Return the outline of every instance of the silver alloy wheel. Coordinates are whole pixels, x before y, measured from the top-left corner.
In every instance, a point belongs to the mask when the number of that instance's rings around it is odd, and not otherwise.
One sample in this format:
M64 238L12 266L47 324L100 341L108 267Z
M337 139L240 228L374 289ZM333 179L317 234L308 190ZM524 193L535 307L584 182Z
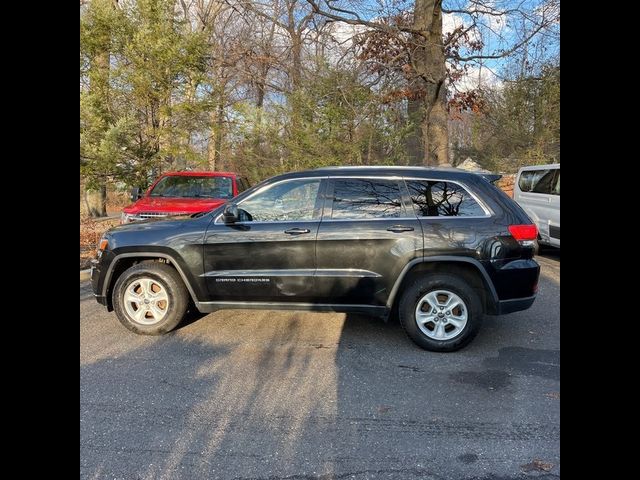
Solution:
M418 301L415 313L416 322L420 330L427 336L432 339L441 341L453 339L462 332L467 323L468 317L468 311L466 306L462 299L457 295L447 290L435 290L426 294Z
M157 280L147 277L144 277L135 279L126 286L123 301L126 313L134 322L144 325L152 325L161 322L165 317L170 306L169 299L166 288Z

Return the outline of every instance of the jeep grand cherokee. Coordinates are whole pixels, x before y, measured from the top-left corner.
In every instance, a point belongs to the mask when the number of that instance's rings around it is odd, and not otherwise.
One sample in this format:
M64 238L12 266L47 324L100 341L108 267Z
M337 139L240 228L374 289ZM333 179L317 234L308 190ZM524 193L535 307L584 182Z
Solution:
M358 312L387 318L394 310L409 337L422 348L437 351L454 351L467 344L477 333L484 314L501 314L527 309L535 300L540 267L533 259L537 246L537 229L521 208L483 176L454 169L436 169L420 167L334 167L281 175L267 180L246 191L224 205L194 218L134 223L117 227L104 234L92 267L92 284L97 301L115 312L120 322L134 333L154 335L166 333L178 326L191 301L201 313L230 308L284 309Z

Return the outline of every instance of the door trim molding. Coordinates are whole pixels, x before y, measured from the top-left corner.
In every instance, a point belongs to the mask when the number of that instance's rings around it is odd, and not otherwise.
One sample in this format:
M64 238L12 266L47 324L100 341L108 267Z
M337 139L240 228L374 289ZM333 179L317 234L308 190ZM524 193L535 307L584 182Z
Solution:
M216 270L203 273L199 277L288 277L293 276L310 277L314 276L323 277L353 277L357 278L374 277L381 277L379 273L361 269L268 269L261 270Z

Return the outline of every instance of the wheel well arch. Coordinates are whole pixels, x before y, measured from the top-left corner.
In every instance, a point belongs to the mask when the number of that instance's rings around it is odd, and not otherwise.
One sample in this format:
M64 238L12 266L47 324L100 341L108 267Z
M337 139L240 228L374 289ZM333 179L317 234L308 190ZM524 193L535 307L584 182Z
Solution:
M446 257L444 258L431 258L417 259L407 265L398 278L389 296L387 307L392 311L397 308L403 289L418 277L436 274L447 274L461 277L464 280L476 290L480 296L483 311L488 314L497 312L498 299L495 289L483 266L475 259L465 259L457 257Z
M145 263L154 263L156 262L163 263L173 268L177 271L189 293L191 299L194 303L198 301L192 287L183 271L179 265L170 255L156 252L146 253L136 252L134 253L126 253L117 255L111 264L105 278L104 291L107 301L107 307L110 312L113 308L112 295L115 284L120 275L129 268L136 264Z

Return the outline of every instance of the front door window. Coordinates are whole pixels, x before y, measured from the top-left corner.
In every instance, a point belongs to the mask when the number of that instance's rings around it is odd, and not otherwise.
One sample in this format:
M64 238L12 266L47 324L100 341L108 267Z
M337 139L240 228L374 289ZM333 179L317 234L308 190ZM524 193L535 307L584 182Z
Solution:
M309 221L319 219L320 211L318 201L318 192L321 179L302 179L288 181L276 184L265 190L259 192L239 203L239 217L241 222L258 222Z

